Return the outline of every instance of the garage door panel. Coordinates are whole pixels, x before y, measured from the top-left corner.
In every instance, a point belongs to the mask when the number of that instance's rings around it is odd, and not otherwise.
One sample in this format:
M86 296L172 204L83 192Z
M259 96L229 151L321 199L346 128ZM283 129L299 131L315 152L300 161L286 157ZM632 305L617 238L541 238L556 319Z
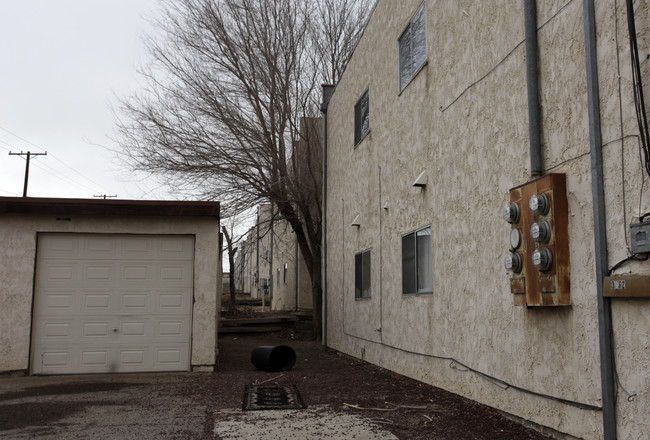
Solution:
M78 240L70 240L64 235L58 236L60 237L52 236L44 243L39 243L39 256L43 259L68 259L79 254L82 242Z
M112 285L115 281L116 274L114 268L111 264L96 262L85 265L83 269L83 279L84 285L92 286L107 285Z
M42 354L42 365L47 368L54 369L71 368L71 359L74 357L70 354L72 350L68 350L59 348L60 349L44 351Z
M156 265L157 275L156 284L161 287L186 287L187 285L192 283L193 275L192 261L169 261L171 262L161 263Z
M108 314L112 315L116 313L117 310L116 301L113 297L112 292L108 290L94 290L84 290L80 292L80 295L83 299L83 311L85 314L104 315Z
M120 282L129 285L150 285L153 280L152 279L154 275L153 270L150 265L131 263L126 263L121 268L121 277Z
M64 322L44 322L42 325L42 332L45 340L51 340L66 341L76 339L75 331L75 327L73 323L68 321Z
M193 236L144 236L69 234L39 234L33 335L32 373L58 374L148 371L185 371L189 370L193 277Z
M160 251L160 260L191 260L194 252L194 243L190 240L185 240L181 237L172 237L169 239L161 242Z
M120 312L124 313L139 314L149 314L154 312L155 308L152 304L152 298L154 295L154 291L144 290L137 291L133 290L119 292L120 298Z
M163 289L165 290L160 290L155 293L156 305L156 313L161 314L187 314L191 312L192 298L183 294L183 291L179 289Z
M155 335L156 341L179 341L187 339L190 335L190 321L187 319L181 319L170 317L164 317L160 318L157 318L155 324Z
M177 370L175 371L182 370L182 365L189 360L189 352L188 347L163 345L154 347L154 353L155 361L158 370L171 370L169 371Z
M82 276L82 266L80 262L66 261L60 261L45 260L41 264L37 273L38 279L42 281L50 289L70 286L78 283Z
M87 318L85 319L81 319L81 339L85 341L92 340L107 340L112 339L114 333L111 329L115 328L110 320Z
M71 289L50 289L43 292L43 305L49 315L55 315L59 314L68 315L78 313L81 308L78 293L71 291Z
M89 235L84 237L80 237L83 248L83 252L82 257L92 259L116 259L119 255L119 242L114 241L110 236L96 235Z
M104 370L109 368L109 361L110 357L109 350L104 350L96 348L86 350L81 350L81 368L88 368L99 369Z

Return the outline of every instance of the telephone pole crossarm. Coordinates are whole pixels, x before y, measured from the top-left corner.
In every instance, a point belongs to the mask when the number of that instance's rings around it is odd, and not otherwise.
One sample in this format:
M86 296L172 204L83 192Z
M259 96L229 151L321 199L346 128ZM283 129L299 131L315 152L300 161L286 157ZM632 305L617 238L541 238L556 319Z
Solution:
M29 170L30 160L32 156L43 156L47 155L47 152L41 153L33 153L29 151L25 152L15 153L10 151L8 155L26 156L26 164L24 184L23 197L27 197L27 191L29 174Z

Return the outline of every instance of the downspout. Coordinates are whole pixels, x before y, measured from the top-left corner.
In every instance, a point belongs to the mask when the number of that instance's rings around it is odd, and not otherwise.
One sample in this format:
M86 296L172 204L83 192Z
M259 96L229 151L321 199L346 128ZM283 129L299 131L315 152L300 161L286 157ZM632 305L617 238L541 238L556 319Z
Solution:
M538 65L537 15L536 14L536 0L524 0L526 55L527 85L529 124L529 144L531 171L531 177L541 176L543 171L542 163L541 144L541 130Z
M299 275L298 244L297 236L296 235L295 246L295 257L294 261L295 269L295 311L298 312L299 308Z
M258 204L257 210L256 233L256 263L255 278L256 276L255 284L257 295L259 297L260 289L260 284L259 261L259 230L260 208ZM264 307L264 295L262 295L262 304Z
M274 282L273 277L273 265L274 259L273 255L274 239L274 217L273 204L271 201L270 206L271 217L270 230L270 253L268 261L269 263L269 311L272 311Z
M328 105L335 89L335 85L323 84L323 100L320 109L324 116L323 162L323 223L322 232L323 236L322 240L323 258L323 340L323 345L327 347L328 321L328 306L327 273L327 208L328 194L327 190L328 168L327 169L328 161Z
M607 249L607 241L605 219L604 181L602 155L602 138L600 120L600 114L595 13L594 0L583 0L583 7L585 38L586 69L590 142L591 173L594 225L594 235L599 337L604 440L613 440L617 439L616 426L616 413L613 358L612 325L611 303L610 299L603 296L603 282L608 270Z

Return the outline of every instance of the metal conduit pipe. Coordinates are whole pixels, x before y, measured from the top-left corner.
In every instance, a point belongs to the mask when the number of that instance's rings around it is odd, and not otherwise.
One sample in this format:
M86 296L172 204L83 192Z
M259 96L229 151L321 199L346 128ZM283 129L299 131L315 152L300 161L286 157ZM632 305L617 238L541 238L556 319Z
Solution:
M594 231L598 317L603 417L604 440L615 440L617 436L616 423L616 412L613 359L612 326L611 301L603 296L603 282L608 270L607 249L607 241L605 219L604 181L602 155L602 141L599 96L595 9L593 0L583 0L583 6L585 41L589 128L590 134L590 149Z
M524 5L526 56L527 84L529 124L529 145L531 169L531 177L541 176L543 171L542 163L541 140L540 106L539 91L538 58L537 24L536 5L536 0L525 0Z
M328 105L334 91L336 85L323 84L323 100L320 109L324 116L324 129L323 152L323 215L322 238L323 260L323 332L322 341L324 346L327 346L328 316L328 302L327 279L328 272L327 267L327 203L328 199L327 184L328 174L327 176L328 152L328 114L327 116Z

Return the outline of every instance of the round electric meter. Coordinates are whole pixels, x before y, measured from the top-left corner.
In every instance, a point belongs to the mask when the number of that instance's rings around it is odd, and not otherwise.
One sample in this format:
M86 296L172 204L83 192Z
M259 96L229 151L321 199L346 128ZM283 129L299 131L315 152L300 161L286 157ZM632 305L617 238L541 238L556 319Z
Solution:
M545 272L551 269L552 263L552 255L551 251L547 248L542 248L544 249L539 249L534 251L532 255L533 265L535 267L542 272Z
M551 229L550 224L545 220L540 221L542 222L537 222L532 224L530 232L533 239L538 242L548 243L551 237Z
M504 264L507 270L517 274L521 272L523 266L522 261L520 254L516 253L510 253L505 257Z
M510 245L513 250L514 250L518 249L521 244L521 240L522 238L520 230L517 228L513 228L510 232Z
M513 224L518 222L520 218L520 209L518 203L513 203L504 207L503 212L503 218L509 223Z
M529 202L529 206L532 212L538 213L542 215L546 215L549 211L549 207L548 200L545 194L542 193L532 196Z

